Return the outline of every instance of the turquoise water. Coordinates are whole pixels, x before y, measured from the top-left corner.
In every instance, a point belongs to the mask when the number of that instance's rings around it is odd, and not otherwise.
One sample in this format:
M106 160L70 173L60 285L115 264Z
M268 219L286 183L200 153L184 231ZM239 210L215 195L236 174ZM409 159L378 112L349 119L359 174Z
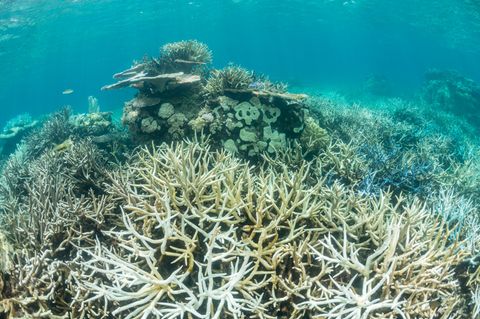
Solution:
M214 67L221 67L230 62L267 74L273 79L287 82L294 87L311 86L326 88L356 86L372 74L386 76L398 95L412 95L421 85L425 71L430 68L453 69L475 80L480 80L480 5L475 1L446 0L438 1L421 0L393 1L386 0L308 1L201 0L138 1L86 0L54 1L0 0L0 119L0 124L19 113L26 112L36 115L51 112L64 105L71 105L75 110L83 111L87 108L87 96L96 96L104 110L119 109L134 91L101 92L99 87L110 82L112 74L129 66L131 61L146 54L155 55L164 43L188 39L197 39L207 44L214 53ZM74 89L74 94L61 95L64 89Z
M85 0L0 0L0 207L0 209L0 318L95 318L156 319L173 318L228 319L249 318L304 319L311 318L352 319L480 319L480 29L480 0L306 0L171 0L167 1Z

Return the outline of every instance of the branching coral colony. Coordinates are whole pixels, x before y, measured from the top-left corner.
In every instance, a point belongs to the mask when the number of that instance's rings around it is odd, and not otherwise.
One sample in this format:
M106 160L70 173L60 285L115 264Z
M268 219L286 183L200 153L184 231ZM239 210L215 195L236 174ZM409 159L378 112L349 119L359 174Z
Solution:
M30 210L21 215L7 214L2 223L9 226L7 235L15 247L12 270L4 273L7 289L2 290L2 310L11 318L29 317L122 318L435 318L468 318L468 311L479 311L469 308L469 301L478 299L478 279L473 275L469 284L474 287L471 297L458 277L458 268L470 255L465 243L452 234L456 231L416 202L408 205L400 198L393 204L388 193L376 199L363 197L338 184L327 186L322 179L313 181L310 174L316 163L303 163L297 171L274 169L267 165L258 169L235 158L229 153L211 151L207 144L194 141L138 150L125 167L112 173L104 196L80 198L68 193L69 188L44 176L39 176L37 190L30 195ZM42 175L43 158L36 169Z
M445 199L433 211L419 201L381 192L376 196L362 195L353 187L362 171L362 162L354 157L350 146L332 141L326 132L304 114L302 96L288 94L279 86L247 82L256 80L252 73L235 66L216 72L205 82L203 66L211 60L210 51L200 42L185 41L164 46L159 60L144 61L118 76L122 80L113 87L132 85L140 91L134 100L126 104L124 119L138 138L165 140L168 133L183 131L191 139L164 144L148 144L133 151L125 162L117 166L91 137L76 140L63 149L48 140L30 152L21 149L36 139L31 136L7 162L0 191L2 232L0 236L0 318L352 318L478 318L480 311L480 274L475 258L479 249L475 215L455 220L459 210L473 210L469 199L456 197L447 190L436 197ZM265 138L273 135L290 139L318 150L294 149ZM63 125L60 118L52 118L39 132L47 136ZM211 134L209 138L192 128L202 123L203 131ZM261 159L254 164L236 155ZM23 174L16 176L12 172L21 166ZM287 121L294 123L281 132ZM217 79L228 74L228 80Z

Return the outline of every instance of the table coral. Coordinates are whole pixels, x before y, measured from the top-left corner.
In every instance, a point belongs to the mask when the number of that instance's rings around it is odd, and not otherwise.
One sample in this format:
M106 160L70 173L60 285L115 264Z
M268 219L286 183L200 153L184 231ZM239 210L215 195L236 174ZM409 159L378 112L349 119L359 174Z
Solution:
M7 155L13 152L22 139L37 126L40 122L34 119L28 114L22 114L10 120L6 124L3 129L0 133L0 155Z

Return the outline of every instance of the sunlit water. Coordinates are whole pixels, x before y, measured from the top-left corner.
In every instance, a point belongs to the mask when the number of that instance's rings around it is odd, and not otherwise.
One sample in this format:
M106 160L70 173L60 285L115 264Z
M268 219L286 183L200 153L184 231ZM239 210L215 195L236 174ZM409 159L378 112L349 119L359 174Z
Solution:
M394 1L390 0L303 1L283 0L170 0L166 1L96 0L42 0L26 1L0 0L0 123L19 113L28 112L34 115L50 112L64 105L72 105L77 111L86 110L88 95L98 96L102 108L108 110L119 109L135 91L101 92L99 87L110 82L113 73L129 66L133 60L145 54L157 55L160 46L167 42L189 39L197 39L208 44L214 53L214 67L220 67L232 62L268 75L273 79L284 81L297 88L312 86L324 89L359 86L365 78L373 74L388 77L397 95L411 95L420 87L425 71L430 68L455 69L469 78L480 80L480 3L473 1L443 0L439 1L423 0ZM61 93L68 88L75 92L66 96Z

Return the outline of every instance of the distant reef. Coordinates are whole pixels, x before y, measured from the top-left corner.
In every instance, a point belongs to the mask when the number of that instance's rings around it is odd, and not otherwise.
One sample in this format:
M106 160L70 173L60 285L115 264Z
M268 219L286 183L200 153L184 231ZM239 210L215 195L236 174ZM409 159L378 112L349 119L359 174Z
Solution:
M103 112L94 96L88 98L88 113L73 114L69 107L38 121L24 114L7 125L0 138L9 141L4 148L0 192L0 319L7 318L254 318L413 319L480 318L480 153L478 128L466 112L475 113L475 107L465 106L465 112L454 111L451 103L469 104L475 97L475 84L447 75L429 77L421 98L413 102L391 97L383 78L370 80L371 97L380 98L367 104L347 101L342 95L307 91L308 95L288 93L287 86L233 64L219 70L211 69L212 54L205 44L192 40L163 45L159 57L137 61L129 69L114 75L116 82L105 86L104 90L133 87L139 92L123 106L122 127L109 112ZM460 94L450 82L461 83Z
M442 109L452 112L468 119L477 126L480 127L480 86L474 81L463 76L457 72L451 71L430 70L426 75L426 84L423 90L423 97L427 103L435 105Z

